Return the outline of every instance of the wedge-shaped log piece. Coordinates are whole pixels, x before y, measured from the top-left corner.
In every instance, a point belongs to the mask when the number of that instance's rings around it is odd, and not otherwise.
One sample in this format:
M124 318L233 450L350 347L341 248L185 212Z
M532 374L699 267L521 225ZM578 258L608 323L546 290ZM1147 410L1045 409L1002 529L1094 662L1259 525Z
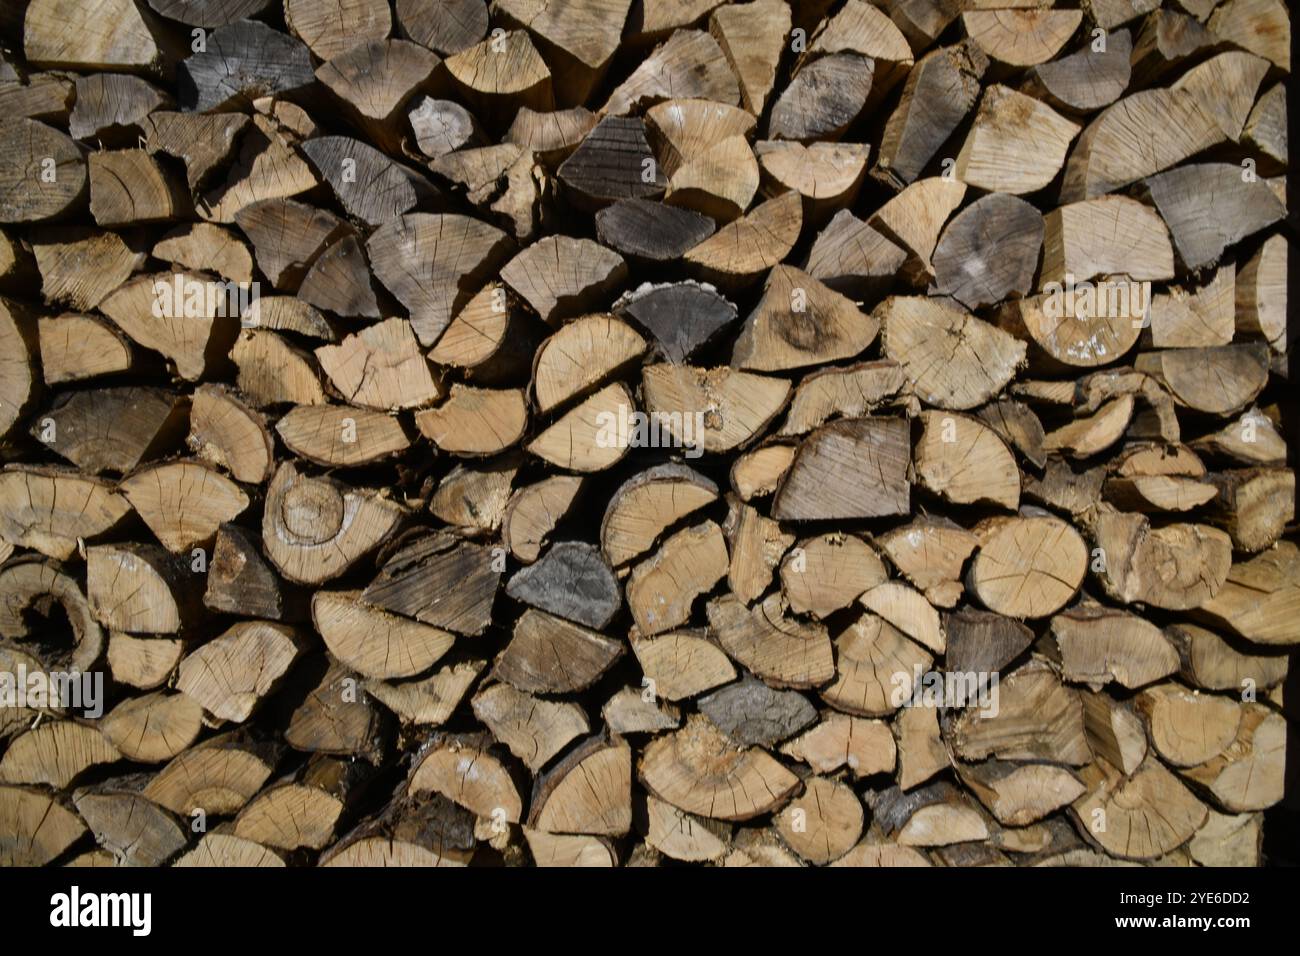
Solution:
M582 103L601 79L618 46L632 0L594 0L554 7L529 0L503 0L496 8L497 15L504 14L508 21L526 27L550 62L554 63L556 95L562 103Z
M940 234L948 219L963 201L967 188L964 182L939 176L917 179L887 202L868 219L868 224L908 253L908 274L923 285L926 278L933 275L932 256Z
M625 279L627 270L622 257L590 240L552 235L524 249L501 270L500 277L532 307L544 321L557 325L560 320L592 310L611 297L610 293Z
M271 692L297 659L302 640L290 627L258 621L239 622L221 635L206 643L180 662L176 688L197 702L218 719L241 723L247 720L261 700Z
M699 708L713 723L739 745L770 747L792 736L816 720L816 711L804 695L792 690L774 690L758 679L748 675L741 680L700 698Z
M1224 627L1254 643L1268 645L1286 645L1300 643L1294 623L1300 607L1300 552L1292 542L1280 540L1275 547L1252 559L1234 564L1228 569L1225 583L1216 593L1200 605L1199 616Z
M294 196L316 187L318 182L311 168L295 148L294 142L269 118L256 114L253 118L253 128L243 135L238 161L230 170L224 183L216 186L197 201L197 210L202 219L222 223L234 222L243 209L261 201Z
M734 680L736 676L736 670L724 652L706 638L703 631L681 630L653 638L633 639L632 649L646 678L653 682L655 695L673 702L693 697Z
M1265 181L1256 178L1246 181L1240 166L1224 163L1210 164L1189 164L1147 179L1145 184L1171 233L1181 261L1187 269L1194 270L1215 263L1229 246L1281 219L1285 214L1285 206Z
M988 58L971 40L962 43L933 50L921 58L909 73L898 105L887 121L878 154L878 174L899 189L918 179L949 137L974 106L980 94L980 81L988 67Z
M1088 567L1088 549L1083 539L1070 524L1052 516L1038 516L991 519L977 531L982 540L968 576L968 586L985 606L995 612L1018 618L1046 617L1063 607L1079 589Z
M736 821L751 819L781 807L797 791L799 780L766 752L753 748L739 750L707 717L692 714L683 730L657 737L644 749L637 775L653 795L687 812L714 819Z
M1120 97L1128 87L1131 75L1132 39L1128 29L1107 33L1101 38L1095 37L1075 53L1036 65L1031 71L1033 86L1042 90L1048 102L1055 107L1080 112L1088 112L1108 106ZM1098 38L1102 40L1099 50Z
M806 434L832 418L863 418L884 404L901 390L905 383L901 367L893 360L876 360L841 368L826 368L812 371L800 382L780 432L782 436Z
M1027 67L1047 62L1054 57L1075 32L1083 17L1078 10L1050 9L983 9L969 10L961 15L968 34L990 58L1012 66Z
M720 222L729 222L745 212L758 189L760 178L758 162L744 136L733 136L722 140L703 154L685 163L673 173L664 200L672 206L695 210Z
M881 323L882 348L885 355L898 362L920 398L929 404L952 410L967 410L984 403L1008 384L1025 357L1026 345L997 328L942 300L918 297L889 297L875 312Z
M376 277L410 312L412 326L422 345L429 346L436 341L453 317L472 297L473 293L507 257L514 245L504 232L470 217L451 214L412 213L387 223L373 233L367 243L367 250Z
M645 126L640 118L608 115L588 131L557 171L557 176L565 188L583 208L595 210L620 200L653 198L662 194L667 184L667 176L659 167L646 136Z
M1287 722L1282 715L1259 703L1247 703L1241 706L1241 720L1234 737L1224 750L1202 764L1183 771L1184 778L1205 789L1222 809L1237 813L1267 809L1283 800L1285 789Z
M696 598L712 589L728 571L727 546L720 527L710 520L684 529L666 540L658 551L633 569L627 587L628 604L638 628L643 635L650 636L682 626L690 620L692 605Z
M267 556L284 576L298 583L318 584L335 577L390 536L397 526L403 513L400 507L374 492L351 488L332 479L301 474L292 462L280 465L267 490L262 525L263 544Z
M271 776L282 746L258 742L246 732L236 731L208 739L178 755L155 776L141 792L144 797L180 816L190 817L196 809L206 814L222 816L235 814L256 794Z
M936 282L932 291L937 295L950 296L970 309L997 303L1012 296L1024 295L1030 290L1044 235L1044 219L1032 205L1013 196L994 193L978 200L958 213L945 228L931 257Z
M891 773L895 767L897 748L887 723L827 711L818 723L781 747L782 753L807 763L818 773L832 773L846 766L855 780L881 773Z
M481 691L471 701L474 715L491 730L494 737L502 743L532 771L536 772L575 739L589 732L589 726L582 709L573 703L542 700L501 682Z
M858 219L847 209L841 209L819 234L808 256L806 272L835 290L847 293L873 296L890 284L908 260L908 252L874 227Z
M783 559L780 566L781 589L791 610L821 620L848 606L865 592L885 582L888 575L883 563L874 550L859 537L836 532L801 541Z
M961 791L944 780L905 794L897 786L869 798L874 823L902 846L938 847L984 840L989 837L989 826L972 801Z
M256 534L234 524L226 524L219 529L208 570L207 585L203 600L204 605L213 610L245 616L277 620L298 615L297 602L285 594L282 583L263 557L256 541Z
M1043 442L1044 450L1050 452L1064 452L1073 458L1088 458L1108 448L1121 438L1131 422L1134 409L1134 399L1132 395L1123 395L1105 404L1093 415L1085 415L1071 421L1045 436Z
M35 438L47 437L46 446L88 473L129 472L143 461L175 444L183 430L184 406L175 394L152 388L124 387L62 394L33 428Z
M727 287L745 286L756 280L759 275L782 261L789 253L798 239L802 226L802 205L798 192L789 191L758 205L743 217L725 226L715 234L690 250L684 258L688 265L705 279Z
M33 789L5 786L0 788L0 855L0 864L7 866L44 866L56 859L88 832L77 813L67 809L53 797Z
M353 122L363 130L373 142L386 148L399 146L403 130L403 108L418 88L424 85L439 64L439 58L417 43L387 38L354 43L316 69L316 78L330 90Z
M802 859L817 865L825 865L841 857L853 848L862 834L865 821L863 805L853 790L844 783L818 775L807 782L803 793L785 806L775 818L775 826L782 838Z
M188 566L155 545L96 545L87 549L87 596L96 619L107 628L138 634L174 634L191 618L194 604L194 580Z
M475 113L486 120L504 127L520 106L545 112L554 108L552 73L525 31L513 30L491 37L444 60L444 66Z
M32 253L41 276L42 296L47 304L62 303L77 311L94 309L106 296L123 283L143 264L142 254L132 250L116 233L74 227L69 229L44 229L34 233L31 242Z
M526 397L522 389L481 389L456 383L452 386L449 398L436 407L419 412L416 416L416 427L439 448L448 453L462 455L489 455L498 453L518 443L523 436L528 422Z
M238 398L232 389L219 384L203 384L195 390L191 398L190 429L187 445L196 457L228 471L237 481L258 484L268 479L272 472L274 448L272 438L261 415Z
M10 742L0 763L0 784L42 784L64 790L80 775L92 766L116 762L122 755L95 726L67 720L54 720L42 724L16 737Z
M773 105L767 131L768 138L809 142L817 140L837 140L845 133L863 111L870 95L873 78L874 64L869 57L847 52L824 56L799 69Z
M606 386L563 414L558 420L543 431L526 447L529 452L561 468L583 472L601 471L610 467L627 455L630 437L636 427L632 417L636 408L625 386L617 382Z
M35 466L13 465L0 472L0 536L13 545L34 549L50 557L65 560L77 552L79 540L91 540L115 528L130 512L131 508L125 497L113 490L108 482L78 475L74 472Z
M398 219L435 195L433 187L420 173L393 160L362 141L342 136L324 136L307 140L301 148L321 177L329 183L343 208L350 214L371 226L379 226Z
M1261 343L1239 343L1232 345L1210 348L1172 349L1140 354L1134 364L1137 370L1152 376L1171 393L1177 403L1203 413L1220 416L1235 415L1254 401L1267 383L1269 368L1269 350ZM1207 375L1207 369L1214 369L1214 375Z
M1191 692L1175 683L1165 683L1146 689L1135 698L1135 705L1146 721L1154 749L1164 761L1174 767L1192 767L1207 762L1224 751L1236 738L1245 711L1240 703L1229 697Z
M670 176L683 165L701 156L723 140L735 136L751 139L756 125L755 115L744 109L705 99L673 99L651 107L646 114L650 139L663 163L664 171Z
M718 642L731 658L771 685L779 687L809 688L819 686L835 676L832 646L825 628L818 624L807 624L785 616L780 595L775 593L750 610L733 595L728 594L710 601L707 609L709 622Z
M134 358L129 339L106 320L90 315L65 314L57 317L41 317L37 323L37 332L31 347L33 352L39 347L41 372L49 385L92 378L126 371L132 367ZM0 302L0 342L2 346L0 365L0 433L5 432L33 396L33 371L26 341L12 306Z
M1061 653L1063 678L1069 681L1091 684L1096 690L1111 680L1126 688L1138 688L1168 676L1179 668L1178 652L1155 625L1135 615L1090 604L1083 604L1052 618L1051 630Z
M459 541L449 534L438 533L414 538L389 557L377 577L364 591L361 598L363 602L458 634L475 635L482 633L488 625L501 571L490 549L477 544Z
M251 282L253 277L253 259L245 243L231 230L211 223L201 222L181 226L168 232L153 248L152 256L190 270L209 269L234 282Z
M162 763L172 759L195 742L203 728L204 708L197 700L184 693L160 692L126 699L108 714L101 725L103 734L128 759L142 763Z
M945 667L952 672L976 672L991 673L1000 672L1030 646L1034 639L1034 632L1022 623L995 613L964 608L943 615L943 625L946 641Z
M617 314L630 318L654 337L657 352L667 361L678 364L687 362L725 328L735 322L738 315L736 307L709 285L688 280L684 282L658 285L648 284L620 297L613 307Z
M615 836L627 833L631 829L632 815L631 797L632 753L627 743L620 738L609 740L596 737L578 746L554 767L536 779L528 820L530 826L545 832L572 833L589 833Z
M417 343L418 332L412 332L412 324L398 317L368 326L345 338L340 344L320 346L315 353L325 373L338 390L349 402L384 411L425 406L440 397L441 391L434 380L429 366Z
M145 135L144 148L152 153L163 153L181 160L184 164L190 189L196 190L207 185L216 171L233 155L235 144L250 123L249 117L239 113L196 114L157 110L140 119L139 124Z
M556 475L519 489L511 495L502 522L502 540L516 558L525 564L537 560L544 542L554 528L567 514L578 496L582 486L582 478L578 476Z
M911 457L909 430L906 420L898 418L859 418L835 421L816 430L805 439L774 500L771 516L779 520L810 520L873 517L908 513L910 490L907 473ZM877 479L867 483L861 479L865 473Z
M582 542L564 542L554 545L537 562L515 573L507 586L507 593L516 599L574 622L596 629L605 627L621 607L622 601L619 584L596 547Z
M444 724L459 705L486 666L487 661L468 661L442 667L429 677L400 683L370 680L363 683L366 692L395 714L405 724L436 727Z
M230 105L246 104L259 97L279 94L303 88L315 81L310 52L301 42L259 21L250 19L224 25L207 33L204 46L179 65L178 72L179 101L185 109L197 112L213 112Z
M132 0L97 0L90 11L69 0L35 0L27 6L22 32L24 54L31 65L47 67L72 67L85 70L115 70L140 71L160 65L161 53L155 29ZM76 30L69 27L73 24L80 24Z
M735 367L760 371L776 371L826 363L858 355L870 345L879 330L876 321L860 312L851 300L828 288L808 274L792 266L780 265L773 268L765 284L763 296L747 320L733 350L732 363Z
M643 395L653 423L657 415L660 428L672 435L680 447L689 449L696 458L702 452L725 452L749 443L767 427L784 405L790 390L788 381L735 370L729 367L707 369L673 365L651 365L643 370Z
M646 843L666 857L687 862L717 862L728 854L731 825L686 813L651 795L646 796Z
M534 364L533 391L539 410L545 412L606 379L619 369L639 358L646 348L646 341L626 324L609 315L597 314L572 321L544 342L538 351Z
M1048 185L1064 165L1069 145L1081 128L1038 100L1001 85L992 85L984 92L973 125L956 159L955 176L976 188L1019 195L1034 192ZM1012 11L983 11L1000 15Z
M618 488L611 497L601 522L600 537L602 550L612 567L619 567L647 552L663 532L684 517L718 500L718 488L712 481L684 465L666 464L653 467L630 479Z
M641 111L663 100L678 98L711 100L733 106L740 102L740 92L736 78L717 42L706 32L695 30L678 30L637 67L629 77L614 90L600 111L609 116L622 116Z
M516 622L512 639L496 660L492 675L527 693L570 693L590 687L613 665L623 652L623 645L588 629L542 611L529 608Z
M249 505L248 496L234 483L209 466L197 462L177 461L148 466L135 472L120 485L122 492L156 537L171 552L181 554L213 538L219 526L241 514Z
M957 756L970 762L993 756L1003 760L1043 762L1073 766L1086 765L1092 758L1084 727L1084 711L1079 694L1063 685L1053 670L1042 661L1031 661L998 683L998 708L968 708L957 717L951 729L950 742Z
M1095 573L1108 595L1126 603L1140 602L1171 610L1187 610L1197 608L1209 602L1223 587L1231 566L1231 542L1227 534L1217 529L1198 524L1172 524L1153 529L1147 516L1115 512L1099 515L1094 530L1094 540L1104 557L1104 565Z
M485 735L466 735L462 737L449 735L435 740L430 748L424 751L411 773L407 786L408 793L415 794L425 790L439 793L483 819L490 820L502 810L507 822L518 823L522 817L522 800L505 764L489 746Z
M914 452L916 474L924 486L957 504L984 502L995 503L1013 512L1018 508L1020 495L1020 474L1012 453L994 431L974 418L931 411L921 414L923 430Z
M1283 70L1290 72L1290 23L1286 5L1279 0L1232 0L1216 9L1209 19L1209 28L1217 37L1267 59Z
M710 32L718 42L739 82L742 106L756 116L762 116L768 95L772 92L786 37L792 24L790 8L783 0L757 0L757 2L720 6L712 12L709 21Z
M1084 785L1069 769L1043 764L1017 765L998 761L990 761L977 765L962 765L960 770L961 780L999 821L1005 826L1028 826L1071 803L1084 793Z
M1071 203L1109 193L1175 165L1223 141L1223 133L1213 118L1204 111L1191 92L1162 88L1155 88L1134 93L1114 103L1093 119L1080 136L1067 164L1060 196L1062 203ZM1142 142L1151 141L1151 149L1135 149L1133 144L1140 138Z
M408 677L424 672L445 654L453 645L454 635L435 627L406 619L363 604L359 592L337 592L319 591L312 598L312 619L330 651L338 660L364 676L380 680Z
M99 844L125 865L152 867L161 866L187 846L188 835L184 827L166 811L142 796L138 791L142 778L133 776L113 780L104 784L78 790L73 797L77 812L86 820Z
M595 217L598 237L601 243L632 259L653 262L674 261L713 234L716 225L708 217L692 210L643 199L632 198L620 200L598 211Z
M1186 787L1155 758L1148 758L1132 776L1126 777L1104 763L1094 764L1080 772L1088 791L1071 806L1080 826L1110 855L1119 859L1146 860L1160 857L1187 841L1205 820L1208 810ZM1105 820L1105 827L1092 827L1091 822L1098 819Z
M389 5L381 0L345 0L337 4L314 0L285 0L285 21L290 30L305 43L318 58L328 60L365 41L381 39L389 33L392 23Z
M276 431L289 449L303 458L326 467L362 465L398 454L411 446L399 420L390 415L369 409L338 405L296 406L276 424Z
M206 376L229 351L239 331L239 308L231 305L231 289L208 279L201 273L176 272L137 276L120 287L101 302L100 309L123 331L141 346L158 352L174 363L178 376L189 381L196 381Z

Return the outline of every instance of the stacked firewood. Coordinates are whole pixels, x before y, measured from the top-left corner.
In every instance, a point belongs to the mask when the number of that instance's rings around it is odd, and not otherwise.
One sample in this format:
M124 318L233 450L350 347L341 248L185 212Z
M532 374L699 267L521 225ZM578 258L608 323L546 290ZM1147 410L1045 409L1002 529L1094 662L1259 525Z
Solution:
M947 865L1256 864L1286 784L1288 659L1300 638L1300 564L1285 422L1295 415L1286 341L1288 12L1284 0L751 0L15 0L0 23L0 865Z

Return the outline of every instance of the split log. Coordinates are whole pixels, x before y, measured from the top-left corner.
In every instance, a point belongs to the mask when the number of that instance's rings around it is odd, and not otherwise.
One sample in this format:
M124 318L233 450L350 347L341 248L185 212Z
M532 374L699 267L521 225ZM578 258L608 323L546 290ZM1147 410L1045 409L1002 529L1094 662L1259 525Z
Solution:
M761 749L737 750L707 717L694 714L681 731L656 738L646 748L637 772L644 785L660 799L687 812L713 819L732 821L746 820L771 811L785 804L800 784L797 778Z
M1231 565L1231 541L1224 532L1199 524L1173 524L1154 529L1144 515L1113 512L1098 516L1093 537L1103 559L1095 572L1107 593L1126 603L1138 601L1160 607L1178 610L1200 607L1216 595L1223 586Z
M286 463L277 470L268 487L262 525L262 534L266 555L285 577L300 583L322 583L339 573L387 538L394 530L402 514L400 507L373 493L350 488L334 480L301 474L292 463Z
M1181 261L1189 271L1215 263L1226 247L1275 222L1285 214L1284 205L1265 183L1258 180L1246 182L1239 167L1228 164L1189 164L1147 179L1145 185L1170 231Z
M932 405L953 410L966 410L984 403L1004 387L1024 360L1026 346L1009 335L941 299L906 297L889 297L877 308L884 354L900 364L919 397Z
M1022 200L1002 193L993 193L968 206L949 221L938 241L931 259L935 277L934 294L951 297L971 309L999 302L1010 297L1023 295L1029 291L1044 236L1044 220L1035 208Z
M1000 85L992 85L984 92L971 129L956 159L955 176L975 188L1018 195L1034 192L1048 185L1063 167L1069 145L1081 128L1037 100ZM1002 15L1019 11L973 11L965 16L983 14ZM1017 35L1022 43L1038 39L1032 34Z
M593 629L601 629L608 625L621 606L621 591L618 583L597 548L590 544L575 542L563 542L553 546L538 561L515 573L507 584L507 593L517 600Z
M1040 89L1049 103L1058 108L1079 112L1089 112L1109 106L1127 90L1131 76L1132 41L1130 31L1126 29L1105 33L1100 37L1094 36L1091 42L1073 54L1035 65L1030 73L1035 91Z
M637 67L628 78L613 91L600 112L608 116L623 116L633 111L642 110L663 100L676 98L713 100L728 105L736 105L741 98L736 78L716 41L706 32L694 30L678 30Z
M918 179L951 134L974 106L980 94L980 81L988 66L988 58L972 41L934 50L920 59L909 73L898 106L888 119L878 153L878 172L888 182L900 189Z

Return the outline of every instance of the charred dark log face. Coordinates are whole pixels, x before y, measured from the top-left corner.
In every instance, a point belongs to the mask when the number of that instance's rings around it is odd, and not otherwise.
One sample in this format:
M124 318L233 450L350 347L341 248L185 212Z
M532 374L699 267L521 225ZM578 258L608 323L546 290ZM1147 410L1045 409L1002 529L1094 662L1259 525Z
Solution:
M22 0L0 26L0 865L1108 865L1258 865L1295 856L1274 810L1283 797L1300 571L1288 426L1298 419L1287 359L1286 108L1290 23L1282 0L1095 0L1081 5L895 0L570 0L99 0L89 19L75 0Z

